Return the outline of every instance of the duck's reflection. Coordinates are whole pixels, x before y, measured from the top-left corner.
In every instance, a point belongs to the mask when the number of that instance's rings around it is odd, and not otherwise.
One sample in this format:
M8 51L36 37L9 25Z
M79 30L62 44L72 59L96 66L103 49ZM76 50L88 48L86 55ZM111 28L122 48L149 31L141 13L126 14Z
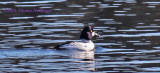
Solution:
M83 59L86 60L84 59L90 60L94 60L94 51L79 51L75 50L71 52L70 53L71 58L82 59Z
M70 52L70 58L75 59L81 59L79 60L78 60L73 61L77 63L81 70L88 70L95 71L95 64L94 55L94 51L74 51Z

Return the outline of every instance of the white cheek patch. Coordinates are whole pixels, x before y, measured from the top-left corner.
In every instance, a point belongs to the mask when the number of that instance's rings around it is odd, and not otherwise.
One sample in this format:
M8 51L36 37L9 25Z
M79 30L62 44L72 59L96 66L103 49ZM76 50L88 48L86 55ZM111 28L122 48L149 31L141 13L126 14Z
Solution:
M92 37L95 36L101 36L95 32L92 32Z
M94 36L98 33L93 32L92 31L92 36Z

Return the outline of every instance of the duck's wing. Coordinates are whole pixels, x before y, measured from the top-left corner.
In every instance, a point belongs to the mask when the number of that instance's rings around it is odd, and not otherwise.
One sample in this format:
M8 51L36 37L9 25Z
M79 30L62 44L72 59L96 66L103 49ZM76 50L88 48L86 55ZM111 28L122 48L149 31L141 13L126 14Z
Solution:
M55 46L55 49L60 50L73 49L78 49L82 50L86 47L84 43L80 42L65 42L67 43L63 43L59 45Z
M75 42L68 41L64 43L62 43L60 44L55 46L54 49L59 50L65 50L67 48L64 48L60 47L66 44L70 44Z

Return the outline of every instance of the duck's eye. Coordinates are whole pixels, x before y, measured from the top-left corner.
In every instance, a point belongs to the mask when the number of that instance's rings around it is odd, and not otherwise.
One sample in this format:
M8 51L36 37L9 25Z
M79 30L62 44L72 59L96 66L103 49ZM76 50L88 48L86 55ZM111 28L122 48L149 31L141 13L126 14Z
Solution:
M90 32L93 32L91 29Z

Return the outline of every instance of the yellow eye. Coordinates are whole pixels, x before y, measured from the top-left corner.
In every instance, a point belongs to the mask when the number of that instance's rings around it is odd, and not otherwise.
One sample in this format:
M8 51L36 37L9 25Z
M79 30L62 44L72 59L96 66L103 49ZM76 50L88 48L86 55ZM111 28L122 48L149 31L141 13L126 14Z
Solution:
M92 30L89 32L94 32Z

